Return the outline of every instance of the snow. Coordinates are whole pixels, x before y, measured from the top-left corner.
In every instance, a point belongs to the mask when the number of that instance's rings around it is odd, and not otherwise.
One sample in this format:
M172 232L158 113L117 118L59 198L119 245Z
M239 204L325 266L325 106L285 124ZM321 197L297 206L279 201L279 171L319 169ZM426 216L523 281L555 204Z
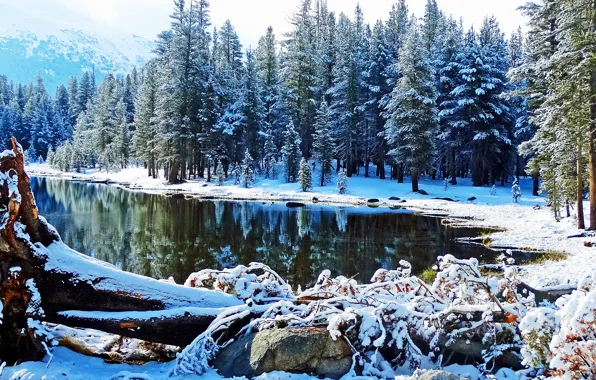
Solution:
M42 256L46 261L45 268L49 271L64 271L70 273L77 273L79 281L88 283L98 290L117 291L125 291L131 294L140 295L147 299L152 299L160 301L169 309L176 309L182 307L191 307L195 305L202 305L203 313L210 311L216 312L217 308L233 306L243 304L236 297L202 289L195 289L157 280L126 272L122 272L112 265L77 252L66 246L62 241L52 243L47 249L40 244L36 245L36 254ZM173 314L181 311L171 310ZM102 317L99 312L96 317Z
M33 82L38 73L43 77L47 87L51 92L58 84L66 85L71 75L80 74L85 70L95 69L98 76L98 84L102 75L107 73L128 74L134 66L139 67L150 58L154 43L138 36L121 34L101 27L85 16L72 11L57 2L42 2L31 0L24 0L17 2L6 0L0 0L0 67L0 71L17 83Z
M176 380L181 379L220 380L225 378L212 369L200 376L194 375L177 376L169 377L169 371L174 363L158 363L154 362L142 365L120 364L107 364L101 359L79 354L62 347L56 347L53 351L53 359L48 367L49 355L43 361L22 363L12 367L0 367L0 380L18 380L22 379L33 380L53 380L57 379L80 380L105 380L110 379L117 380L132 379L155 380L167 379ZM318 378L303 374L292 374L281 372L272 372L255 377L259 380L315 380ZM403 380L409 379L409 377L402 377ZM241 380L246 378L235 378Z
M491 187L473 187L470 180L458 178L458 185L450 185L446 191L442 179L432 180L428 178L421 179L420 188L429 192L428 196L412 192L408 178L402 185L395 181L357 176L348 179L347 195L338 194L335 184L337 178L335 174L331 184L324 187L317 186L318 173L314 174L312 192L301 192L297 183L285 183L282 178L274 180L260 178L253 187L247 189L233 184L233 179L229 178L223 187L200 179L177 185L165 185L162 179L154 179L147 176L146 170L140 167L131 167L116 173L89 171L82 173L63 173L52 169L46 164L32 164L26 168L33 175L57 176L70 179L88 181L110 181L113 185L133 190L156 193L180 192L197 197L211 196L220 199L230 199L311 202L314 196L322 203L339 204L366 205L367 199L378 198L381 206L402 206L435 215L467 218L468 225L504 228L506 232L491 233L492 247L528 248L534 250L551 250L569 253L567 260L524 266L519 275L523 281L538 289L566 288L575 287L578 281L596 269L596 260L593 260L596 248L584 247L584 241L596 242L596 238L567 238L582 233L575 226L574 212L571 218L565 218L558 222L554 219L544 196L532 197L531 179L522 179L520 184L522 193L519 204L512 201L511 185L497 186L493 196ZM354 208L363 212L383 212L384 207L374 210L370 208ZM407 202L389 201L388 197L398 197ZM434 198L453 198L457 203ZM586 215L590 215L587 202L585 202ZM467 201L474 196L476 201Z

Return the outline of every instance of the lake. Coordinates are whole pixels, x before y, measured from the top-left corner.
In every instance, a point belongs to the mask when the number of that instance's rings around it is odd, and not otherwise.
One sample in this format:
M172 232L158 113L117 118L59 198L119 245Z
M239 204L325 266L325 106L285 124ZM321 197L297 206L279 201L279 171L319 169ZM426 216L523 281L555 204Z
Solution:
M422 216L403 210L391 210L386 207L377 208L342 206L312 205L297 209L288 209L283 202L207 201L196 199L181 200L161 195L129 191L101 184L90 184L59 179L33 177L30 182L41 214L57 229L65 243L78 251L111 263L124 270L156 278L173 277L180 284L193 271L206 268L220 269L257 261L267 264L295 286L311 284L323 269L330 269L333 275L353 276L360 281L368 281L378 268L394 269L401 259L409 260L416 274L434 264L437 256L447 253L463 258L495 257L494 252L482 246L458 244L454 239L479 235L481 230L470 228L453 228L441 225L439 218Z

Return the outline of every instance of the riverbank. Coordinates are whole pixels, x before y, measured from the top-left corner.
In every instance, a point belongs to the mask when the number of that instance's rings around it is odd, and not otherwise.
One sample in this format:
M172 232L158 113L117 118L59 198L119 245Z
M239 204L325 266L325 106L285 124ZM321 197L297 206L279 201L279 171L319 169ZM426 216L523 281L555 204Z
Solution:
M301 192L296 184L287 184L280 180L260 180L252 187L247 189L234 185L232 180L219 187L202 179L193 180L177 185L167 185L161 180L147 177L145 168L129 168L117 173L91 171L84 173L65 173L54 170L45 165L34 164L26 168L31 175L62 178L70 180L105 183L130 190L154 193L179 193L186 196L210 199L280 201L312 202L314 197L320 203L366 205L368 199L377 198L381 207L402 206L426 213L465 219L467 224L484 227L497 227L506 231L489 233L494 247L514 247L527 249L560 251L568 254L567 259L555 262L551 261L521 267L521 278L535 288L569 287L575 285L579 279L596 270L596 248L586 247L583 242L596 242L596 238L569 237L583 232L576 229L574 215L559 222L555 221L544 197L532 197L531 192L531 180L521 180L523 195L519 204L512 204L510 186L497 187L494 196L487 187L472 187L469 179L459 179L458 185L445 188L442 180L423 179L419 186L430 195L412 194L410 182L399 184L395 181L381 180L375 178L353 177L348 180L348 194L339 195L334 185L313 188L312 192ZM452 201L432 198L450 198Z

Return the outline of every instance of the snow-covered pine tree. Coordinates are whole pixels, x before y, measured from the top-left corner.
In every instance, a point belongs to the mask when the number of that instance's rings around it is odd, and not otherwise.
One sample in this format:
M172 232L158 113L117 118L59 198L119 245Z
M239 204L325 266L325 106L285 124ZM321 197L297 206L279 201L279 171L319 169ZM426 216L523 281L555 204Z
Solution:
M298 182L300 189L304 192L308 191L312 189L312 173L311 168L307 160L303 156L300 163L300 167L298 175Z
M56 142L61 143L72 138L74 124L71 123L72 118L70 114L69 94L65 86L61 85L57 87L57 88L54 100L54 106L55 118L57 121L55 126Z
M278 151L276 146L275 139L272 128L268 128L265 136L264 155L263 162L265 174L265 178L270 179L276 179L277 177L276 167L277 163L276 158L278 155Z
M38 155L38 154L33 144L32 143L27 151L28 155L28 163L33 163L37 161Z
M241 184L243 187L247 188L253 184L256 181L255 172L254 160L250 153L248 149L246 149L244 157L241 166L241 172L240 176Z
M462 82L459 73L461 66L461 61L464 57L463 52L463 32L459 23L451 18L446 21L445 33L441 38L441 43L437 59L435 62L438 79L437 90L437 99L439 122L439 130L437 146L438 154L445 157L445 163L448 167L447 172L451 179L451 184L457 184L458 155L466 143L466 127L468 123L467 116L462 111L462 107L457 98L457 89Z
M297 181L300 152L300 144L301 142L300 137L294 126L293 122L290 121L284 134L284 145L282 148L282 154L284 166L284 172L285 178L288 183Z
M522 194L521 189L519 183L517 179L515 179L512 185L511 191L512 193L512 198L514 203L519 203L519 201L521 198Z
M284 89L279 75L280 65L277 52L278 43L272 27L268 27L266 35L260 38L256 52L256 57L259 74L259 85L261 102L263 107L263 119L264 123L271 132L273 141L278 150L282 146L283 136L283 131L285 124L285 109L283 93Z
M346 194L348 186L348 180L345 169L341 168L338 174L337 179L337 187L336 185L339 194Z
M359 73L356 58L356 38L355 27L347 16L342 13L339 18L337 28L337 39L338 49L336 63L333 74L334 78L333 87L328 91L332 99L330 106L333 114L334 126L333 133L336 143L335 152L339 159L343 160L347 170L347 174L350 178L356 167L357 153L358 126L360 119L359 108Z
M55 153L52 146L50 145L48 148L46 156L46 163L52 167L55 164L53 163L54 159Z
M158 84L158 62L154 59L146 63L143 69L144 75L144 79L138 91L135 106L135 111L133 124L135 128L135 132L132 139L132 147L134 159L145 162L149 174L147 175L157 179L157 143L156 139L157 129L157 120L156 116Z
M330 183L333 170L332 164L334 149L334 142L332 132L332 116L326 101L322 101L317 111L314 140L313 147L315 156L319 161L321 169L320 182L319 180L320 186L324 186Z
M371 116L369 121L371 125L370 128L374 142L371 156L376 164L377 170L376 175L385 180L385 160L387 148L384 133L385 120L384 115L384 99L390 94L391 90L388 84L387 72L388 68L392 61L390 54L390 49L387 45L385 28L380 19L375 25L371 36L368 68L365 77L365 86L367 86L370 94L365 106L367 111Z
M261 137L264 133L263 128L263 104L261 103L259 83L257 64L254 52L249 49L246 54L246 70L244 74L244 80L242 93L243 99L241 106L242 117L238 127L242 130L244 145L254 159L258 162L262 158L261 151L262 153Z
M493 196L496 195L497 191L496 186L494 183L491 188L489 193Z
M223 165L221 161L218 161L217 163L216 176L216 185L219 186L223 186L225 182L225 173Z
M311 12L311 0L302 0L296 12L292 15L291 22L293 29L286 37L284 42L285 52L283 62L283 75L287 92L287 103L290 110L289 116L296 122L295 128L298 132L299 142L301 148L302 156L309 156L312 140L312 130L316 113L316 64L317 60L315 40L315 24ZM296 168L299 162L296 158Z
M231 174L233 176L234 180L234 184L236 185L240 184L242 175L242 169L240 164L238 163L236 163L233 168Z
M79 108L78 97L78 81L76 76L72 76L69 82L68 87L68 97L69 111L68 113L70 117L70 125L74 127L79 114L82 110Z
M427 52L423 45L418 24L413 19L406 44L400 53L398 68L402 75L393 91L391 100L387 107L388 120L385 135L391 148L389 154L397 160L406 162L410 169L412 180L412 192L418 192L418 179L420 172L430 165L433 153L433 142L437 126L438 117L435 102L434 79Z

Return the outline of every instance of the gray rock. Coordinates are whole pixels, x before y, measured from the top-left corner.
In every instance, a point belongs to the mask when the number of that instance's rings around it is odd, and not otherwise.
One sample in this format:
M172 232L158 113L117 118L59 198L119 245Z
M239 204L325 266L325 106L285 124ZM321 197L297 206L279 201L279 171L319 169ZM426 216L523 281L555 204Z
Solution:
M428 370L414 379L419 380L466 380L466 378L444 371L438 370Z
M422 195L429 195L429 193L423 189L419 189L418 193Z
M325 328L316 328L293 328L265 330L247 335L242 337L219 352L213 364L220 374L226 377L240 376L253 377L266 372L279 371L303 373L332 378L339 378L349 372L352 362L352 353L350 347L341 339L334 341Z

